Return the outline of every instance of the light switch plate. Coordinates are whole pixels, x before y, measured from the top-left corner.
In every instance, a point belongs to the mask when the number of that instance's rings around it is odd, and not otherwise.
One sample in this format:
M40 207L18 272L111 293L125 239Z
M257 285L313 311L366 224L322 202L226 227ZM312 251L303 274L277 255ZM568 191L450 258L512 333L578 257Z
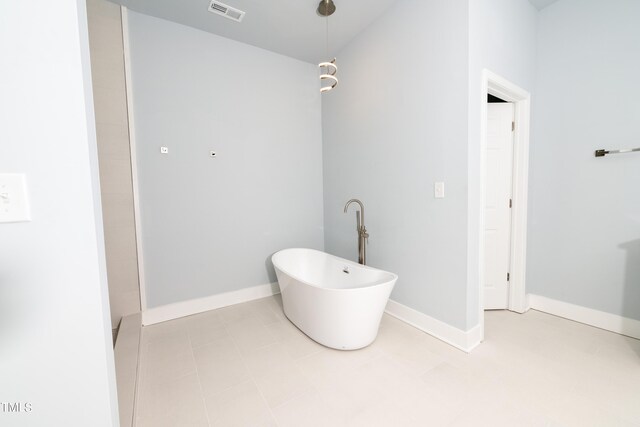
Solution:
M26 185L26 178L24 174L0 174L0 223L30 221L31 219L28 201Z
M445 193L444 182L435 182L434 187L434 197L437 198L443 198L445 197Z

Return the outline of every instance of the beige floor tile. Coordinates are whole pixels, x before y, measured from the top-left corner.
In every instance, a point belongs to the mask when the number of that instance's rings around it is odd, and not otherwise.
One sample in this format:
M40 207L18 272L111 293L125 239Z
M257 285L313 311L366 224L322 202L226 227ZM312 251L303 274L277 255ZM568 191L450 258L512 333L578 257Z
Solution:
M603 331L533 310L522 315L504 311L486 312L486 341L470 354L466 354L388 315L383 316L378 338L371 346L361 350L346 352L329 349L314 342L281 315L281 302L277 297L260 300L143 328L141 354L141 376L138 406L138 426L323 426L531 426L640 426L640 341Z
M209 427L210 425L206 416L206 411L197 411L193 412L183 413L178 412L165 415L149 417L139 417L136 422L136 427Z
M488 427L511 427L515 426L530 427L547 427L553 425L552 420L541 414L529 411L515 405L507 400L495 400L493 401L486 401L479 404L471 404L449 425L452 427L465 427L469 426Z
M158 353L149 353L142 361L141 368L141 384L145 385L150 384L157 384L177 379L187 375L196 373L196 365L191 350L187 352L182 352L176 353L166 352L162 354L162 357L158 357Z
M251 317L243 320L228 324L226 327L229 334L242 354L248 354L260 348L276 343L277 339L269 333L268 329L255 317Z
M146 345L148 352L152 357L160 353L176 353L190 350L190 343L188 335L185 330L180 330L160 335L151 339L147 340Z
M166 339L172 337L178 337L176 336L186 335L185 321L182 319L178 319L170 321L142 327L142 343L151 343L157 340Z
M441 395L430 392L424 392L409 396L405 395L403 401L397 402L393 412L396 414L404 414L403 417L407 417L412 421L407 425L420 425L424 426L426 421L433 426L447 426L458 416L464 411L464 407L456 400L451 400Z
M250 379L230 388L218 394L212 395L206 398L206 405L211 426L258 427L276 426L275 422L267 405L255 384Z
M618 412L607 405L606 399L601 398L595 399L576 394L562 396L552 403L545 412L547 416L559 425L570 427L574 426L578 427L615 426L639 426L640 422L633 422L629 419L625 419L625 414ZM640 401L636 401L636 407Z
M203 325L201 326L195 326L189 329L188 335L190 339L193 348L201 347L205 345L210 344L220 339L229 337L226 327L218 325Z
M278 427L346 427L347 425L344 419L333 409L322 400L316 391L312 390L308 392L298 396L275 408L272 411L277 421Z
M242 303L244 304L239 304L221 308L216 311L225 324L229 324L248 319L254 317L251 311L250 303Z
M205 345L192 349L198 369L206 368L209 363L219 359L230 360L240 359L240 354L233 340L227 335L218 338Z
M265 325L284 320L286 319L281 306L274 297L270 297L257 300L247 303L249 308L254 316L260 320Z
M621 418L626 419L640 425L640 383L635 376L627 377L615 370L598 370L592 369L584 373L577 383L573 397L582 401L594 401L599 403L599 406L608 412L618 414Z
M157 384L168 381L177 379L187 375L196 373L196 367L188 336L182 331L158 335L154 340L147 342L143 342L141 356L141 384L145 385L150 384Z
M433 412L429 411L428 415L429 422L425 425L425 418L420 419L416 419L408 406L404 405L397 401L390 401L368 406L347 422L349 427L387 427L391 426L414 427L437 426L445 426L451 421L451 417L446 418L443 422L435 416Z
M348 424L359 417L370 408L379 406L394 396L391 392L382 390L376 386L373 380L359 372L346 374L340 378L333 378L316 386L319 395L322 401L326 403L332 410L332 412L338 415Z
M187 318L185 324L192 347L199 347L213 342L223 338L228 337L227 331L225 325L217 311L209 312Z
M264 326L275 339L281 342L290 356L294 359L299 359L319 352L326 348L314 341L299 330L287 319L266 325Z
M293 364L286 365L278 364L266 368L265 370L254 375L254 380L271 408L275 407L291 399L312 389L312 384L306 376Z
M220 393L249 379L249 373L238 351L233 343L230 339L226 338L204 346L193 349L194 356L198 374L204 395L207 397L211 395Z
M260 348L251 353L245 354L242 357L250 373L255 376L275 367L282 366L291 366L294 364L294 360L287 351L285 345L281 342L276 342L276 343L266 346Z
M287 319L287 320L266 325L264 326L270 333L274 337L280 340L284 340L293 336L296 336L303 333L299 330Z
M137 405L137 417L142 418L156 419L167 418L178 422L182 419L198 422L204 410L204 404L197 374L192 374L187 376L160 384L150 384L142 387Z
M428 343L421 338L423 337L412 339L408 337L398 337L398 338L386 340L386 344L382 347L382 350L404 365L410 370L417 375L424 373L443 362L443 358L429 349Z
M315 354L319 353L325 349L325 347L298 331L295 335L286 339L282 342L288 354L295 360Z
M368 362L362 366L354 370L349 377L354 381L360 382L373 389L376 389L385 395L385 400L389 402L409 402L414 396L423 395L429 392L429 389L420 378L416 376L410 371L402 363L387 355L383 355Z
M484 390L495 388L493 382L474 371L469 370L451 365L443 361L443 363L435 367L424 374L421 377L425 385L430 391L460 404L465 404L473 400Z
M340 351L324 347L320 351L305 357L296 360L296 366L315 384L322 384L329 380L334 378L338 379L343 377L347 374L360 367L372 359L381 355L378 349L368 348L351 351Z

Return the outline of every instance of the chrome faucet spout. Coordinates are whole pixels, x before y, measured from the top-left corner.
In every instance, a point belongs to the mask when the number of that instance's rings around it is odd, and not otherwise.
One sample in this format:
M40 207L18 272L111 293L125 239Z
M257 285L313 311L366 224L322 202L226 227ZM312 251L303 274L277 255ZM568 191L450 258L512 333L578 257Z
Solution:
M368 234L365 226L364 217L364 205L360 200L356 199L350 199L345 205L344 209L344 213L347 213L349 206L353 203L357 203L361 209L357 211L357 223L358 243L358 247L359 263L366 266L366 245L368 241L369 234Z
M347 213L348 209L348 208L352 203L356 203L358 204L360 208L360 212L359 216L360 222L361 225L364 226L364 206L362 202L360 200L356 199L350 199L345 205L344 209L344 213Z

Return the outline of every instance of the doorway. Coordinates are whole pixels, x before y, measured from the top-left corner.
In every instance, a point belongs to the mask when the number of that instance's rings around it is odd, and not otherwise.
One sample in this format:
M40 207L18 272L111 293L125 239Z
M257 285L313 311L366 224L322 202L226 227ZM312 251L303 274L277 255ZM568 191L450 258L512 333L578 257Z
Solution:
M507 309L509 305L509 293L511 245L511 221L513 162L513 135L515 128L515 105L489 94L487 109L487 135L485 157L486 166L485 170L484 229L485 262L484 271L484 309Z
M527 219L527 204L530 114L530 94L526 91L504 78L485 69L482 78L483 95L481 109L481 157L480 184L481 190L479 264L479 308L482 335L484 336L484 309L502 308L521 313L528 309L525 290ZM499 126L492 133L502 134L503 141L511 142L492 152L495 141L489 141L490 126ZM488 99L489 95L507 102L491 103L499 107L489 107ZM496 170L496 156L502 159L500 169ZM487 233L493 229L500 230L495 232L495 243L491 233L487 239ZM485 288L495 288L495 293L489 292L485 296ZM492 205L496 206L495 212L488 212ZM490 117L498 122L489 124ZM504 121L505 125L499 125L499 121ZM495 228L498 219L500 227ZM492 263L490 268L487 263Z

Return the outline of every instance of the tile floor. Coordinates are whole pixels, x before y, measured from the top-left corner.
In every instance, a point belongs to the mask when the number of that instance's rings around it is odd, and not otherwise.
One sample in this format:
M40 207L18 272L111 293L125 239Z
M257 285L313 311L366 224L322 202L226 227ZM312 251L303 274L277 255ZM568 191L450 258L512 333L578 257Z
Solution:
M316 344L293 326L283 315L279 298L272 297L143 328L136 426L193 426L323 426L640 426L640 341L535 311L520 315L505 311L486 312L486 341L470 354L466 354L392 317L384 315L377 341L366 349L348 352L335 351Z

